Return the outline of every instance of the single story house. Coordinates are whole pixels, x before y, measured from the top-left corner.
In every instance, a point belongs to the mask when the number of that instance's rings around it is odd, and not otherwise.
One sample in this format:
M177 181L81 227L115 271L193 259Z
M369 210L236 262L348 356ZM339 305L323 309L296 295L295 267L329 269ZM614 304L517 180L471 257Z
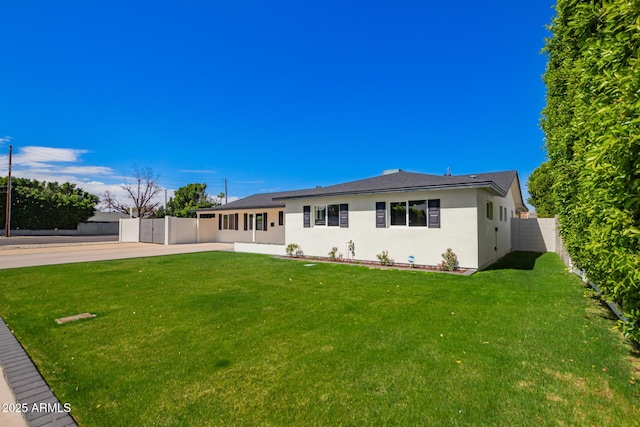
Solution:
M405 263L411 255L417 264L438 265L445 251L450 248L456 253L461 267L483 269L511 251L511 219L529 210L523 203L518 173L514 171L463 175L434 175L407 172L397 169L383 172L380 176L329 186L293 191L258 194L217 207L197 210L197 216L214 216L217 223L209 237L214 242L255 243L285 246L292 243L298 244L304 255L326 257L334 246L345 258L353 256L355 259L377 261L377 255L385 251L397 262ZM354 244L354 254L349 250L348 243Z

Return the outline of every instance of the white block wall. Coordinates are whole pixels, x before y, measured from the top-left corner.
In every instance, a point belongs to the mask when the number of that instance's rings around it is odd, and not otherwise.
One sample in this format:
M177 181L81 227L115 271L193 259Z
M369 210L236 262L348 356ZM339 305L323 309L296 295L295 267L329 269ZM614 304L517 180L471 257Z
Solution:
M511 221L512 235L512 246L514 251L552 252L556 252L557 248L557 223L555 218L540 218L520 219L516 218Z

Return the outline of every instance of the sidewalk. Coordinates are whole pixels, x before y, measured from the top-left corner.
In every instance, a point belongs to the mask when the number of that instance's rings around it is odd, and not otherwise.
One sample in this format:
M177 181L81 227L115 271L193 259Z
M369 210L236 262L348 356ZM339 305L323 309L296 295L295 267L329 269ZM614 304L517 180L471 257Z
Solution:
M0 317L0 427L75 426L75 421L65 411L65 406L55 397L29 357ZM163 245L139 243L94 243L90 244L74 243L75 244L31 245L4 247L0 248L0 269L16 268L47 265L120 259L211 251L233 251L233 244L213 243L175 245ZM18 408L27 408L27 413L16 412Z

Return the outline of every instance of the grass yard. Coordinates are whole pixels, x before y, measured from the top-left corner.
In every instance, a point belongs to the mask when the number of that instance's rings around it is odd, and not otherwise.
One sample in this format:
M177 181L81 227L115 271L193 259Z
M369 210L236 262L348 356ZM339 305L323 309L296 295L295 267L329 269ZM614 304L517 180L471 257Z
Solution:
M306 267L307 262L279 259L257 255L218 252L8 270L1 271L0 314L27 350L62 403L70 402L74 418L83 426L150 425L350 425L357 426L390 425L639 425L640 386L634 383L634 359L605 311L593 300L584 297L583 283L567 272L556 254L513 253L498 268L466 277L433 273L372 269L360 266L321 264ZM53 319L87 311L98 317L58 326Z

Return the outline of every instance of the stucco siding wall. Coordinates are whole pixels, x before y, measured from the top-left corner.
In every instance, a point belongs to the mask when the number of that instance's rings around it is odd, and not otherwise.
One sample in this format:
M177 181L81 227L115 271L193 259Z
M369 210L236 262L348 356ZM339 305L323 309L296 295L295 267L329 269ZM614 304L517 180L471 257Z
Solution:
M442 261L442 253L449 247L457 254L461 267L477 268L476 205L475 190L416 192L314 198L286 201L286 244L295 243L299 245L306 256L327 256L332 247L338 247L338 252L347 257L347 244L351 239L355 244L355 259L378 261L376 256L386 249L395 262L406 263L409 256L413 255L417 264L437 265ZM389 204L393 202L440 199L440 228L397 226L390 226ZM313 206L336 204L349 203L349 227L345 228L313 225ZM386 202L387 216L387 228L376 228L376 202ZM304 228L303 217L303 209L304 205L311 206L311 228Z
M505 198L483 190L477 191L477 198L478 208L477 212L478 236L478 258L479 268L486 267L505 255L512 251L511 224L511 218L515 213L515 204L513 194L517 189L512 186ZM493 203L493 219L487 218L487 202ZM500 212L502 207L502 216Z
M218 223L216 218L199 218L198 223L199 243L210 243L215 242L215 233L217 229Z

